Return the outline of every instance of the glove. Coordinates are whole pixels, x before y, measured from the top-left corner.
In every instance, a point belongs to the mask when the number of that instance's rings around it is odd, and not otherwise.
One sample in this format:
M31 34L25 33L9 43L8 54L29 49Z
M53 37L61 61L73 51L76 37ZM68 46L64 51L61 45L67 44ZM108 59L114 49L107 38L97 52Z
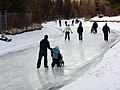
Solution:
M54 49L50 48L51 51Z

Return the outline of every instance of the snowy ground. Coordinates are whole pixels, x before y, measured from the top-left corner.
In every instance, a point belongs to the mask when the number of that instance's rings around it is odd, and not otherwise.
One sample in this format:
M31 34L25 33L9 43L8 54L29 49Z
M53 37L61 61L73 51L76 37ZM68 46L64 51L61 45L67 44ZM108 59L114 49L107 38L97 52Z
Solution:
M120 88L120 62L119 64L120 56L120 46L118 40L119 42L119 32L120 24L115 22L114 23L108 22L108 27L109 25L111 29L111 33L109 37L109 41L105 42L103 39L103 34L101 30L105 22L99 22L98 25L99 25L98 32L97 34L92 34L90 33L90 29L92 25L92 22L84 22L82 19L84 31L83 40L84 41L78 41L78 39L76 31L78 24L74 25L76 26L71 26L72 30L73 30L73 34L71 34L71 41L64 41L64 34L61 30L65 28L64 24L64 20L62 20L62 27L59 27L58 23L52 22L48 22L47 24L43 24L43 29L41 30L30 32L25 33L13 36L7 36L13 39L13 41L11 42L6 42L0 41L0 68L1 66L0 73L0 90L45 90L49 89L54 90L61 88L60 90L119 90ZM59 46L64 58L65 63L65 67L52 69L50 65L52 61L50 55L50 51L48 51L48 59L49 69L45 70L43 66L43 61L41 67L38 71L36 68L37 57L39 48L39 42L43 37L46 34L48 34L51 45L51 47L53 47L57 45ZM105 19L114 19L109 17ZM67 22L71 23L71 19ZM115 19L116 19L120 18L120 17L116 17Z

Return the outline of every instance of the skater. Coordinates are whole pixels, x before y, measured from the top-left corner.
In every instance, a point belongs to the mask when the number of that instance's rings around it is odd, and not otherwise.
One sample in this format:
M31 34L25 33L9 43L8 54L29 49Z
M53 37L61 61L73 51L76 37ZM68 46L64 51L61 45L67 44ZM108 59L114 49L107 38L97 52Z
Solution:
M65 31L65 41L67 38L68 37L69 42L70 40L70 32L73 33L71 29L69 23L68 26L67 25L63 32L64 33Z
M94 22L91 29L91 33L95 33L93 34L97 33L97 31L98 25L96 21L94 21Z
M67 26L67 21L65 21L65 26Z
M74 20L72 20L72 22L71 26L74 26Z
M52 57L52 61L53 60L51 64L51 65L53 69L56 63L57 67L61 67L61 63L60 65L62 59L62 55L61 54L58 46L56 46L56 47L52 49L51 53Z
M79 21L76 17L75 23L78 24L79 22Z
M102 32L103 30L104 36L104 40L107 41L108 41L108 33L110 33L110 29L107 25L107 22L103 27Z
M83 38L83 35L82 37L83 31L82 23L81 20L78 28L77 27L77 32L79 37L79 41L80 39L82 42Z
M49 50L53 50L52 49L50 46L48 39L48 35L46 35L45 34L44 39L43 38L40 42L40 48L38 60L37 65L37 69L39 69L41 65L41 61L43 56L44 56L44 67L47 68L48 68L47 61L48 63L47 58L47 47Z
M59 25L61 28L61 20L59 20Z

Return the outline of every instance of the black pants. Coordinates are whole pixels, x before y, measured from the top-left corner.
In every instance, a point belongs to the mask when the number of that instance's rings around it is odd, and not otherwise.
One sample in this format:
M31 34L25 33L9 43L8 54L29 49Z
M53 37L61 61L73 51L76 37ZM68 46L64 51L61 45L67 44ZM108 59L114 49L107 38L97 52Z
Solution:
M82 33L79 33L78 36L79 36L79 40L83 40L83 38Z
M61 23L59 23L60 28L61 27Z
M91 31L91 33L95 33L93 34L97 33L97 28L92 28Z
M60 60L56 59L53 58L53 60L52 65L51 63L52 69L55 65L56 63L57 67L60 67Z
M104 40L107 41L108 41L108 33L104 33Z
M68 40L70 40L70 32L65 32L65 40L66 40L68 36Z
M48 68L47 63L48 63L47 60L47 52L41 52L40 50L39 55L39 56L37 64L37 68L40 68L41 64L42 57L44 56L44 67L47 68Z

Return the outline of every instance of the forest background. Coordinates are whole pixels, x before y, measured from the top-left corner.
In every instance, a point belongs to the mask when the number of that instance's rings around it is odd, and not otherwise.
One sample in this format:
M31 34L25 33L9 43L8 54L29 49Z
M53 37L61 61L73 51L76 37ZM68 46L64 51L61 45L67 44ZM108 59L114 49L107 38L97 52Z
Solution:
M95 16L97 15L112 16L119 15L120 13L120 0L0 0L0 11L3 16L6 13L21 13L23 18L24 13L27 16L25 16L25 18L29 16L33 20L29 20L30 22L26 22L23 26L22 24L23 22L21 23L19 22L20 25L13 25L14 24L13 22L10 27L14 26L21 27L27 26L28 23L29 23L29 25L33 23L41 23L47 21L52 21L58 19L65 19L80 18L82 17L90 19L90 18ZM21 16L20 19L25 22L25 20L25 19L22 20ZM17 21L19 21L18 19L15 23L16 24ZM26 20L27 21L28 21L28 19Z

